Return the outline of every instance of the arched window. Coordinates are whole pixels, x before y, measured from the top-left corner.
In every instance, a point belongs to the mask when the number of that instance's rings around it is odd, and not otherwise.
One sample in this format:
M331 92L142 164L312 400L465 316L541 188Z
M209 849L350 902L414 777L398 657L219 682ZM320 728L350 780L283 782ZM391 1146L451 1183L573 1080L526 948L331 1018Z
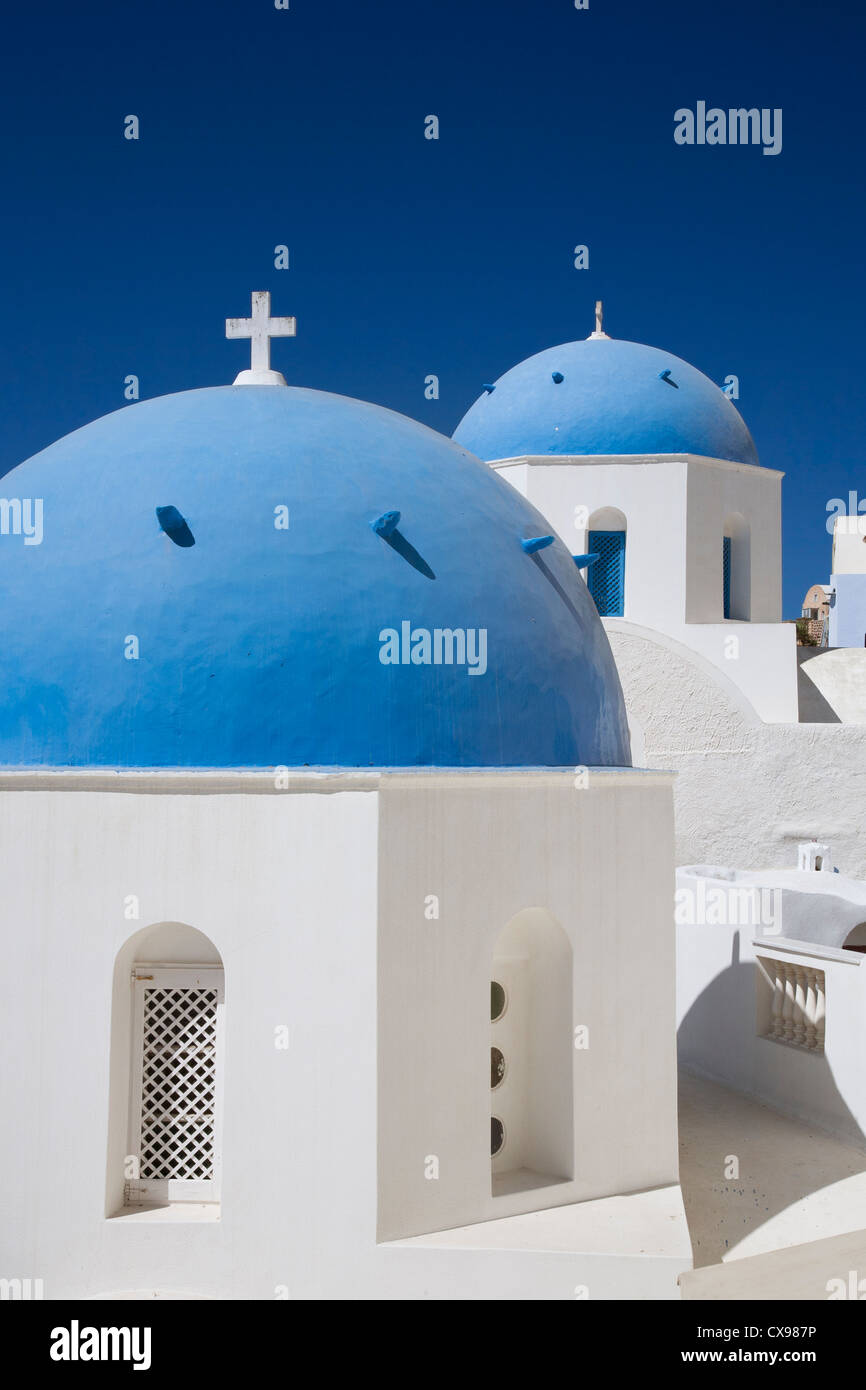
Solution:
M565 932L548 912L535 907L518 913L501 932L494 952L490 991L491 1041L490 1062L492 1191L494 1196L570 1180L574 1171L573 1098L572 949Z
M224 1007L224 972L218 951L206 935L183 923L159 923L136 933L119 952L115 966L113 1005L107 1215L120 1215L132 1208L170 1205L181 1202L218 1204L220 1198Z
M597 553L599 558L587 570L587 584L601 616L624 616L625 581L626 519L623 513L616 508L608 507L595 512L589 519L587 538L587 553Z
M750 620L751 604L750 538L750 528L744 517L738 513L732 513L724 521L722 547L722 605L724 619Z

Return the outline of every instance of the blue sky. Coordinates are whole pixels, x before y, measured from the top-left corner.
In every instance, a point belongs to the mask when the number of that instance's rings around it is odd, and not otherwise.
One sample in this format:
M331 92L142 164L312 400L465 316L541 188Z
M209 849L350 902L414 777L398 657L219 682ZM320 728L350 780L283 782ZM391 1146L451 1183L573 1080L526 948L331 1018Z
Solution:
M820 6L800 0L731 0L726 4L599 0L576 12L572 0L296 1L284 12L267 0L206 0L73 6L49 1L7 11L0 67L3 285L1 472L80 424L123 405L123 377L138 374L143 397L230 381L244 364L246 346L224 340L224 317L248 314L251 288L271 289L274 312L298 316L298 338L274 345L274 363L290 381L378 401L450 433L485 383L530 353L591 331L594 300L604 298L607 331L684 356L719 382L736 373L742 409L765 465L784 470L785 616L797 615L805 588L829 575L826 502L866 488L861 452L866 425L862 356L864 306L863 75L865 15L853 0ZM783 150L773 158L755 147L679 147L673 142L674 110L701 100L716 106L783 108ZM123 117L140 116L141 140L123 140ZM572 247L590 246L590 270L574 270ZM273 247L290 246L291 269L274 270ZM440 117L440 140L423 139L424 116ZM440 377L440 400L424 400L426 374Z

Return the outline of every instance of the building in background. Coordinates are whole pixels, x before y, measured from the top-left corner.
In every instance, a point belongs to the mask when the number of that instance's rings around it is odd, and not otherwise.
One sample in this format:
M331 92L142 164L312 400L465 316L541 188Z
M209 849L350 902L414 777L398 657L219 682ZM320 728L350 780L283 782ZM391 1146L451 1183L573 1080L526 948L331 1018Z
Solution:
M831 600L829 626L829 640L832 647L866 648L866 515L847 516L842 515L835 518L833 537L831 572Z
M726 393L693 366L661 349L611 338L603 331L599 305L595 331L586 339L545 350L505 372L471 407L455 431L454 439L483 458L539 509L576 553L598 555L587 569L587 582L602 615L620 633L656 632L686 647L736 685L761 720L794 723L798 717L795 635L781 614L781 471L761 467L748 427Z
M796 623L798 645L803 645L822 647L828 645L829 629L830 594L823 585L813 585L807 592L804 598L801 611L801 617Z
M735 863L747 869L795 862L797 845L814 833L834 844L845 872L866 878L862 770L866 763L866 651L842 650L796 646L796 624L781 620L781 471L762 467L746 423L725 392L696 368L664 350L607 337L598 304L595 328L588 338L539 352L493 381L465 415L454 435L536 506L576 556L609 634L625 695L634 756L647 767L674 768L678 863ZM839 574L851 611L866 573ZM845 545L845 565L852 571L866 551L860 538Z

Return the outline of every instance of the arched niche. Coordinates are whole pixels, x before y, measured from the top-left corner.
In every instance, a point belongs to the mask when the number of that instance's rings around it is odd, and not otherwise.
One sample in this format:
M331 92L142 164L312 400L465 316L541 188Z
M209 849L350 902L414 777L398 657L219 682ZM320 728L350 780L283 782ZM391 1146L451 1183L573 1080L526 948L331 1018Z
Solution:
M856 925L848 934L843 943L844 949L852 950L862 954L866 954L866 920Z
M105 1214L110 1217L123 1209L127 1172L126 1168L131 1120L133 1058L135 1043L133 1035L133 1013L134 1009L133 976L140 969L155 968L189 970L199 966L206 972L222 975L222 959L216 946L206 934L186 923L171 921L162 921L142 927L131 935L116 954L113 974L110 1039L109 1101Z
M587 569L587 584L601 616L625 616L626 544L627 525L625 515L617 508L608 506L596 510L589 518L586 543L587 553L595 553L599 558Z
M547 910L536 907L522 910L505 925L496 942L491 966L491 1139L492 1193L496 1196L570 1180L574 1175L572 948L565 931Z
M741 513L731 513L725 519L723 529L722 556L722 605L724 617L749 622L751 614L751 583L750 526Z

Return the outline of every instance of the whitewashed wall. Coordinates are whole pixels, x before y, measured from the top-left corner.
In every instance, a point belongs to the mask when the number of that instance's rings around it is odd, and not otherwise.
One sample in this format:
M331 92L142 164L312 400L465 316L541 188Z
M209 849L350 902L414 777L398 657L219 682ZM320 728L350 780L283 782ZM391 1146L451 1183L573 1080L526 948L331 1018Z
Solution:
M703 655L740 688L761 719L770 722L795 722L798 717L795 630L781 620L781 472L696 457L543 457L496 463L496 471L538 507L573 553L586 553L590 547L582 516L613 505L625 515L627 526L624 619L667 634ZM724 620L722 560L724 530L732 518L740 518L749 531L748 596L736 610L749 618ZM741 584L735 563L733 583L735 601ZM731 660L731 638L736 639L736 658Z
M685 459L647 462L612 458L554 458L545 456L514 464L496 464L496 471L526 496L530 502L540 510L574 554L588 551L587 528L582 518L606 507L615 507L625 515L627 528L624 614L638 621L654 621L655 625L681 624L685 619L685 550L688 466ZM721 542L719 538L719 588L721 593Z
M6 966L0 986L8 1043L2 1085L0 1275L44 1279L46 1298L130 1293L237 1298L403 1298L572 1298L587 1284L593 1297L676 1297L676 1275L691 1263L676 1170L670 789L638 773L596 794L575 790L568 772L537 785L530 773L410 788L372 774L303 775L280 793L266 775L6 774L0 780L0 866ZM109 1126L112 981L116 958L133 931L155 922L184 923L206 934L225 964L226 1072L221 1219L170 1209L112 1217L123 1122ZM580 1163L571 1198L660 1183L664 1191L568 1207L550 1229L493 1225L494 1255L470 1231L446 1233L431 1244L377 1245L377 1197L383 1182L382 1230L407 1232L499 1214L489 1198L488 992L492 936L513 912L542 898L567 922L575 944L577 1011L591 1026L593 1043L579 1071ZM641 978L653 980L654 1008L670 1024L644 1033ZM422 897L439 889L444 910L438 923L424 919ZM440 1183L424 1180L424 1155L442 1150ZM667 888L648 903L642 875ZM289 1050L275 1048L275 1028L289 1028ZM140 899L138 920L125 917L130 894ZM383 1075L377 1076L377 1028L382 1029ZM627 1234L610 1231L628 1210Z
M380 1237L393 1238L523 1211L677 1182L676 1105L671 990L675 971L670 913L673 819L669 780L640 772L590 771L588 788L577 790L569 773L386 778L382 790L380 972ZM588 1050L562 1049L573 1062L574 1180L532 1192L492 1197L490 1172L489 989L497 938L514 914L538 906L546 910L567 934L572 947L573 1023L589 1028ZM436 1182L424 1180L424 1157L438 1155L441 1174ZM439 921L424 920L423 903L435 893L442 909ZM652 999L652 1027L648 1026L647 1000Z
M631 721L640 730L646 766L675 769L676 853L677 863L723 863L747 869L795 866L797 844L815 837L832 844L836 864L851 877L866 878L866 726L843 724L762 724L744 700L740 689L694 652L666 636L611 621L607 625Z
M866 1148L866 1078L862 1062L866 1045L866 974L863 955L827 947L803 947L771 937L757 938L753 927L736 925L736 913L732 911L733 924L686 923L677 927L678 1033L680 1062L684 1067L759 1099L781 1111L815 1124L848 1141ZM825 975L826 1005L824 1051L819 1053L761 1036L765 1022L756 957L820 969ZM678 885L685 886L690 880L678 874Z
M833 574L866 574L866 515L851 516L837 516L834 521L831 568Z
M773 470L705 460L689 460L687 484L688 492L686 532L687 558L687 588L686 623L718 623L723 617L721 537L726 519L737 514L747 523L750 535L750 584L749 613L742 616L751 623L778 623L781 618L782 551L781 546L781 492L782 474Z

